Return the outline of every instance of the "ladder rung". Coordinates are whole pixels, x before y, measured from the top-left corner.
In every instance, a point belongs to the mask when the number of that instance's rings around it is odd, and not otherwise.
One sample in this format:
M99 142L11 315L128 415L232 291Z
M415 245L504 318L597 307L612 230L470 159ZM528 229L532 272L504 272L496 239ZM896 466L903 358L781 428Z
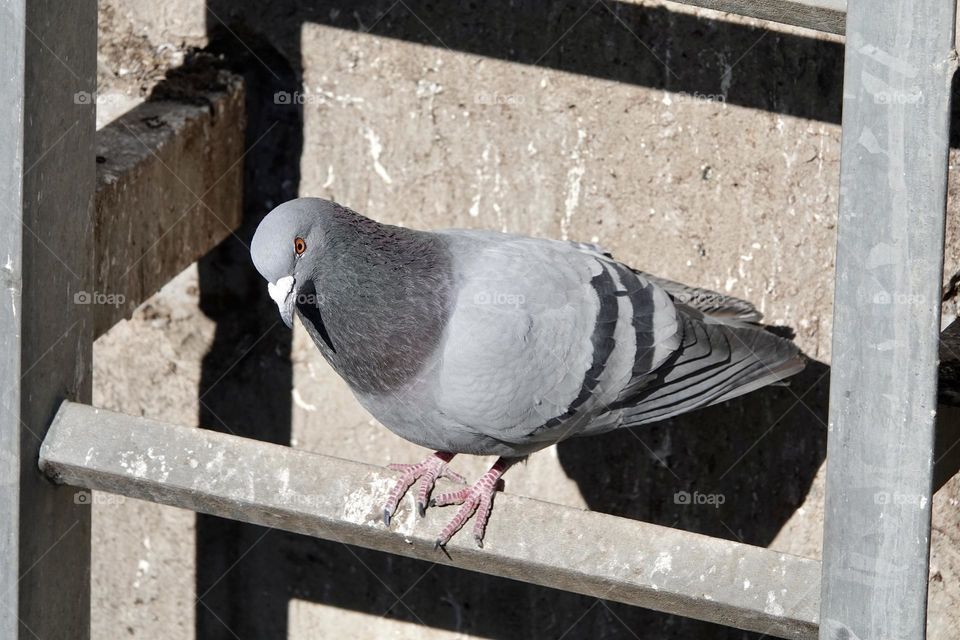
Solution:
M783 637L810 639L817 635L820 562L709 536L499 493L481 550L462 532L446 546L447 555L433 547L435 536L450 515L449 510L429 509L426 518L417 518L407 496L390 529L381 522L382 508L394 479L392 472L367 465L203 429L174 425L67 402L63 403L41 448L40 469L59 482L198 511L213 515L337 541Z

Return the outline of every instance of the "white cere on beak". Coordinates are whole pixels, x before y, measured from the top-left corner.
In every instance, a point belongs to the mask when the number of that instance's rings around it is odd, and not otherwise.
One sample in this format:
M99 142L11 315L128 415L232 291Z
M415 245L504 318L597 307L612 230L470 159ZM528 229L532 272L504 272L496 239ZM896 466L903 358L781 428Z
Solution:
M282 309L287 298L293 290L294 284L294 276L286 276L277 280L277 283L268 283L268 293L278 306Z

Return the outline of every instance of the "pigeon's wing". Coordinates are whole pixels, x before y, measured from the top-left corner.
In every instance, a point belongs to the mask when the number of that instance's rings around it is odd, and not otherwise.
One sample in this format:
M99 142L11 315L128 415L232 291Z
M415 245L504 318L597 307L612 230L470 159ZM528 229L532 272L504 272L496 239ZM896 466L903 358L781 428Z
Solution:
M653 287L666 293L679 320L679 344L673 344L669 358L652 364L644 359L642 349L638 350L632 377L622 388L616 401L609 403L607 413L578 431L579 435L595 434L621 426L634 426L670 418L692 410L725 401L792 376L805 368L805 362L796 345L755 325L762 315L750 303L733 297L663 279L616 263L608 254L591 245L576 245L582 250L591 252L621 270L621 282L627 283L627 287ZM650 309L643 296L629 295L634 324L642 324L646 318L664 313L664 307Z
M797 347L791 342L757 327L729 325L710 321L701 313L686 307L678 307L682 321L683 335L682 343L669 360L653 373L636 378L624 390L620 399L613 406L620 411L620 422L626 426L634 426L670 418L694 409L725 401L796 374L804 368L805 362Z
M677 304L688 306L705 314L704 321L709 322L715 320L722 323L759 323L763 316L752 303L708 289L691 286L660 277L635 269L631 269L635 274L665 290ZM570 241L571 245L578 249L596 254L604 258L613 259L613 255L599 244Z
M579 423L576 417L601 415L637 374L649 374L674 353L681 343L680 317L666 292L610 259L565 243L472 231L445 232L455 261L455 301L444 336L436 394L439 408L451 420L501 441L526 445L535 440L555 441L574 434L562 432Z
M694 287L662 278L637 270L637 274L666 290L676 303L688 306L704 314L704 321L709 322L713 320L724 323L758 323L762 318L761 312L750 302L703 288Z

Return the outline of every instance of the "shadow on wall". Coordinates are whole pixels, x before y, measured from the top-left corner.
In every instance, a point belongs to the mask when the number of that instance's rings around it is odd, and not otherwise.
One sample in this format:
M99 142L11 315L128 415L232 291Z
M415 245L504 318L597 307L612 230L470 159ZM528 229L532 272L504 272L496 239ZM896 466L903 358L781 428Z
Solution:
M290 63L256 36L242 32L243 44L211 31L212 51L224 54L228 66L245 77L247 128L245 136L243 226L199 262L200 309L216 324L214 340L201 365L199 424L212 429L289 446L291 434L290 390L292 386L291 333L282 323L261 279L250 261L249 246L259 220L276 204L298 196L302 142L302 109L295 105L278 105L266 98L278 91L300 91L300 74L292 69ZM196 523L196 638L233 638L232 628L244 638L285 638L287 599L282 587L288 580L289 562L263 564L263 555L247 553L258 544L266 530L198 513ZM254 631L252 620L267 622L274 631L264 634Z
M558 445L559 459L566 473L575 480L590 509L759 546L768 546L785 523L801 505L826 454L829 368L821 362L809 361L804 371L790 379L789 386L764 388L731 401L658 423L614 431L598 437L566 440Z
M722 98L731 103L838 123L843 47L835 44L618 2L450 2L272 2L209 0L207 18L212 50L224 53L229 65L246 77L248 119L243 228L200 262L201 309L218 324L214 343L203 362L200 423L214 429L283 444L290 441L290 333L280 323L246 249L258 221L273 206L298 194L304 117L300 106L274 105L274 93L302 91L301 28L306 21L634 84ZM288 638L290 601L297 599L489 638L589 638L641 636L645 638L755 638L759 635L581 596L198 514L196 638ZM564 443L559 450L561 462L593 509L755 544L768 544L805 496L825 452L826 366L815 362L787 388L769 389L671 422ZM722 505L696 504L701 496L724 496ZM320 635L363 633L361 629L324 629ZM689 492L690 505L674 498L679 491ZM737 64L737 83L729 83L729 68Z

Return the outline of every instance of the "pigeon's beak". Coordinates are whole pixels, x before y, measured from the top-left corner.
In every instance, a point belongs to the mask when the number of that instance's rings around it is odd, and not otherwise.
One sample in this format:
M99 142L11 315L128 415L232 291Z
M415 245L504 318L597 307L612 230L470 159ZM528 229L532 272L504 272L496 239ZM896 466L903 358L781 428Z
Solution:
M286 276L278 279L275 283L268 283L268 290L270 297L274 300L278 307L282 319L288 328L292 328L296 297L294 293L296 282L293 276Z

